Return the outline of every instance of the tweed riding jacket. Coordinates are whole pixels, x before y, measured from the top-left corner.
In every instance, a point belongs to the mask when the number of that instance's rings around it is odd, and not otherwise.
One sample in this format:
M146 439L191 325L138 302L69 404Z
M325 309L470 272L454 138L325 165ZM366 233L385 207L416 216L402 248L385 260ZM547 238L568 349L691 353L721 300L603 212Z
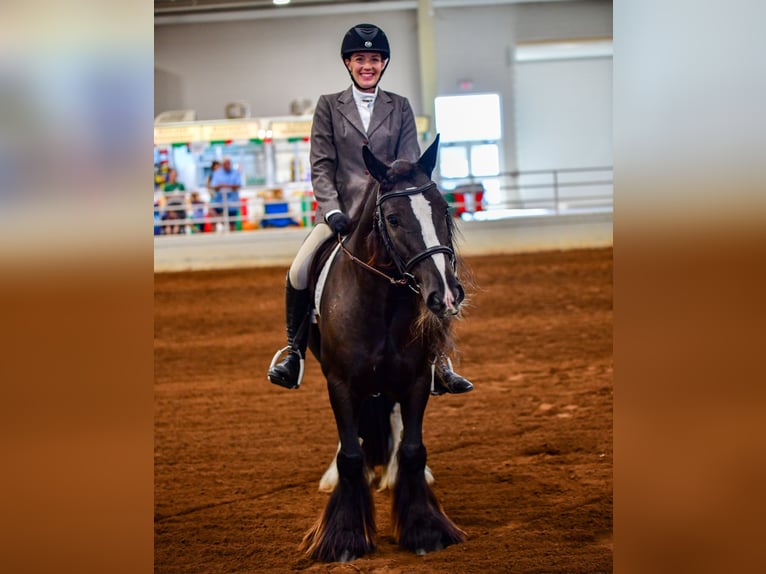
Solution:
M362 148L366 143L378 159L389 164L398 159L417 161L420 155L414 114L407 98L379 89L373 108L368 131L364 129L350 86L345 91L321 96L316 106L312 126L310 158L312 184L317 204L316 221L323 221L328 212L339 209L353 220L357 217L364 202L363 192L367 185L370 176L363 161Z

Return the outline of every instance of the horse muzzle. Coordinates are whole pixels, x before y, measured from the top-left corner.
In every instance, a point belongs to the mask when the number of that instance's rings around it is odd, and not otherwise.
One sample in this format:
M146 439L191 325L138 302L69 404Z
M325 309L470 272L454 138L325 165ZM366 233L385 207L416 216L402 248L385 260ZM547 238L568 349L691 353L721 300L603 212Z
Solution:
M435 291L431 292L426 299L426 306L436 315L441 318L448 316L453 316L458 314L460 310L460 306L465 296L464 290L459 282L454 287L442 293Z

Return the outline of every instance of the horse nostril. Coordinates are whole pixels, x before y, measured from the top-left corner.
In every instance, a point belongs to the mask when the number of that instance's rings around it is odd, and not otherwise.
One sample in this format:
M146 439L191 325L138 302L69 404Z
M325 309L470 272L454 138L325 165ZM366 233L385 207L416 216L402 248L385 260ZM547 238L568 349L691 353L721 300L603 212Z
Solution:
M445 307L445 305L442 299L437 292L432 292L428 297L426 301L426 305L430 310L438 315L442 313Z

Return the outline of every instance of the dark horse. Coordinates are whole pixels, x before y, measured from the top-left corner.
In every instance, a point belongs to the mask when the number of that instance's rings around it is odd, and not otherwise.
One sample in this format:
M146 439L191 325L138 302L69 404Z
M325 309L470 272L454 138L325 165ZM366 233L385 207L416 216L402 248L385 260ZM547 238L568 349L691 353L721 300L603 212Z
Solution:
M458 312L465 293L456 275L457 260L452 243L452 223L445 200L431 178L438 147L438 137L417 162L397 160L390 166L379 161L365 145L362 152L371 177L365 203L350 235L345 238L327 273L318 311L318 323L312 326L309 344L325 375L341 444L336 458L339 480L321 517L306 534L301 545L312 558L324 561L348 561L374 551L376 530L371 490L366 475L372 444L360 445L360 421L365 400L379 394L400 404L403 426L393 498L392 517L394 534L400 546L421 555L465 540L465 534L444 514L425 477L426 451L422 438L423 417L432 387L434 357L451 347L450 322Z

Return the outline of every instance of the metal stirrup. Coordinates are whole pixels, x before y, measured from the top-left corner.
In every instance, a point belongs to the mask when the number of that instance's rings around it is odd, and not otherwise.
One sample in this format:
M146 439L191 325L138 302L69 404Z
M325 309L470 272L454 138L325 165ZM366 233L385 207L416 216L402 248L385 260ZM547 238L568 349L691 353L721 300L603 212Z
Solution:
M431 364L430 371L431 369L431 377L430 392L432 395L436 394L435 391L435 371L436 359L434 359L434 360Z
M287 351L297 353L300 359L300 364L298 376L297 383L294 388L298 388L301 384L304 372L305 363L305 359L300 356L300 352L293 350L291 346L287 344L287 346L277 351L273 357L269 367L270 372L275 366L280 356ZM270 379L267 374L267 380L271 381Z

